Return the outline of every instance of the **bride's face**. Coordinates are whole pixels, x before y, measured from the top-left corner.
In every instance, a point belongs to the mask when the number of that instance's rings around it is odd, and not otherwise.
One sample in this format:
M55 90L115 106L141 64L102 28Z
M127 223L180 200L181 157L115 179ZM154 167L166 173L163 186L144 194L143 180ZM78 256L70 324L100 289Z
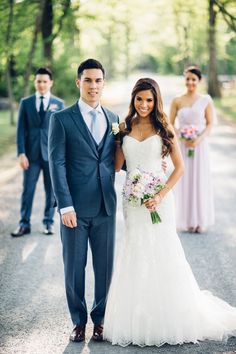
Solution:
M154 107L154 97L151 91L152 90L144 90L146 91L141 91L136 94L134 101L134 106L138 116L142 117L143 118L149 117Z

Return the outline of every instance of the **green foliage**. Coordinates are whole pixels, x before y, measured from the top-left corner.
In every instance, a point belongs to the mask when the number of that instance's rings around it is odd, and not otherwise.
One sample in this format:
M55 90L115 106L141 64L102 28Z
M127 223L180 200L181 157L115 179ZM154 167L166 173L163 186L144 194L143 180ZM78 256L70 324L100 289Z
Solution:
M94 57L103 62L107 72L107 78L126 77L134 70L138 69L152 71L162 74L182 74L184 67L190 64L198 64L206 74L208 63L208 0L199 0L197 4L194 0L158 0L150 2L139 0L120 1L116 0L72 0L65 17L64 12L66 0L53 1L53 59L52 68L54 73L55 81L53 92L70 102L78 97L78 91L74 83L77 67L80 61L90 57ZM7 97L5 74L7 53L10 57L13 91L16 101L22 96L25 88L24 76L31 46L36 19L40 10L41 0L22 0L14 1L14 11L12 33L8 46L5 45L7 36L7 24L9 13L9 0L0 0L0 20L1 24L0 39L0 96ZM220 13L218 17L217 45L219 74L236 74L235 58L236 54L236 41L235 34ZM41 34L39 34L37 41L32 64L32 74L30 78L30 90L34 90L33 83L34 73L38 67L46 65L44 57ZM234 0L227 0L227 10L235 16Z
M15 146L15 141L16 127L10 125L9 122L9 111L1 111L0 114L0 133L1 131L0 138L0 156L10 149L13 149Z
M221 99L218 99L214 101L217 108L220 113L223 117L227 117L230 120L234 120L232 121L236 122L236 89L235 84L231 83L232 86L223 90L223 94Z

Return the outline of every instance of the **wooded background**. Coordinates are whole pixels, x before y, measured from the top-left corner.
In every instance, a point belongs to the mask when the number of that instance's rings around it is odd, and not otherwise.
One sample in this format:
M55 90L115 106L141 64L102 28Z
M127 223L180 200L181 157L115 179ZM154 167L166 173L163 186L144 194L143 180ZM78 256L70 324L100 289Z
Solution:
M130 0L124 1L114 0L0 0L0 21L1 25L0 38L0 97L8 97L13 111L14 103L31 92L33 83L34 71L41 66L47 66L51 68L56 82L54 90L55 94L69 101L73 101L78 94L73 84L78 64L83 60L89 57L98 58L104 65L107 72L107 79L126 78L134 71L141 70L167 75L172 74L182 74L185 67L190 64L197 64L206 76L208 80L208 92L214 97L220 97L221 93L220 89L219 78L227 81L228 76L236 75L236 0L146 0Z

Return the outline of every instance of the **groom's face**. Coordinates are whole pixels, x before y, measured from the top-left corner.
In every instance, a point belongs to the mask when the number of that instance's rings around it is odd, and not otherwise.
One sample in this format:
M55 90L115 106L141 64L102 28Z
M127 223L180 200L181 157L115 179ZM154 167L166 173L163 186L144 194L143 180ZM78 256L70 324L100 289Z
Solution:
M80 96L83 101L89 105L93 107L97 106L100 100L102 93L104 85L104 79L102 70L98 69L85 69L82 74L80 78L76 80L76 84L77 86L80 90Z

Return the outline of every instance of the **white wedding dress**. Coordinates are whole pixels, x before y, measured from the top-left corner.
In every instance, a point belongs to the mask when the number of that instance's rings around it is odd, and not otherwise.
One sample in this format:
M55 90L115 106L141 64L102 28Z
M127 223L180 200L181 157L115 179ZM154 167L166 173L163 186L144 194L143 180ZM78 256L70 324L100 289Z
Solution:
M162 201L157 210L161 216L162 222L158 224L152 224L149 211L143 206L135 207L125 204L124 211L126 231L121 243L115 266L107 303L104 324L104 339L122 346L126 346L132 343L141 346L152 345L161 346L166 343L173 345L207 339L220 341L236 335L236 309L207 291L200 290L185 255L176 231L174 203L173 195L171 190ZM151 171L166 178L161 167L161 157L162 143L159 135L154 135L141 142L129 136L124 137L123 148L127 165L127 170L131 171L139 166L147 171Z

